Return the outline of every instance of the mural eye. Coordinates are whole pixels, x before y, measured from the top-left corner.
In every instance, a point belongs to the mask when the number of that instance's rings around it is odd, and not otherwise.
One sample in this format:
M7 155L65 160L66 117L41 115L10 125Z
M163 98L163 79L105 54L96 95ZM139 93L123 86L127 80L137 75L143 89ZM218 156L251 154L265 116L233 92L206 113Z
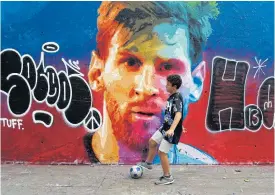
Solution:
M137 67L141 66L141 64L140 60L136 59L138 58L131 57L126 60L127 66L134 67L135 66L139 66Z
M172 65L167 63L166 62L163 66L165 70L171 70L172 69Z
M165 63L161 65L160 68L161 71L167 71L172 70L173 66L172 65L168 63Z

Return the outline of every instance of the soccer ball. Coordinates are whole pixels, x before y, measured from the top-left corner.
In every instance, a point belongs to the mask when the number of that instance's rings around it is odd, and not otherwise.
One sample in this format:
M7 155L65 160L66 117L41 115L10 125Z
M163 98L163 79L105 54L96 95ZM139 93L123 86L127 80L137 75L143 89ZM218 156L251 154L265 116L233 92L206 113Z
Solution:
M136 179L140 178L143 174L143 170L142 167L135 165L136 166L132 166L130 169L130 176L135 179Z

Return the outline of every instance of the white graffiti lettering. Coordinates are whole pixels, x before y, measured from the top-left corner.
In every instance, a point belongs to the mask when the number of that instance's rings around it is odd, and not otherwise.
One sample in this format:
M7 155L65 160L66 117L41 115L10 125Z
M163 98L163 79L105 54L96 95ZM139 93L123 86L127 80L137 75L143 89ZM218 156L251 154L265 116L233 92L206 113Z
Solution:
M0 118L0 123L2 127L6 127L14 129L23 130L24 130L23 126L23 122L22 124L23 120L21 119L12 119L4 118Z

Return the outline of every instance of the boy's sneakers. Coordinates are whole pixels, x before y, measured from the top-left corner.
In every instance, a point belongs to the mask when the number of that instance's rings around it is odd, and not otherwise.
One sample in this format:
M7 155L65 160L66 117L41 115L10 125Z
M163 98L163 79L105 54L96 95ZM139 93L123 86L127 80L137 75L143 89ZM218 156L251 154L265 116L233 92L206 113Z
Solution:
M169 177L165 176L161 176L155 183L157 185L165 185L172 184L174 182L174 178L170 175Z
M146 162L141 162L137 164L137 165L147 169L150 170L153 168L151 162L150 164Z

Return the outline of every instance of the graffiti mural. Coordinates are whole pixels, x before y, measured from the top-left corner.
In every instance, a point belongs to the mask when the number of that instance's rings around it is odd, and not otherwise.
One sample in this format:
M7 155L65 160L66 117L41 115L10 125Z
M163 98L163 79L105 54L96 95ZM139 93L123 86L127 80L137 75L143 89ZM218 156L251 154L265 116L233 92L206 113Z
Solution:
M146 158L148 150L148 142L151 136L162 124L168 94L166 90L166 77L171 74L179 74L184 82L179 90L184 100L183 111L185 132L182 136L179 144L173 146L168 155L171 164L201 164L274 163L274 30L274 19L269 17L273 13L274 2L1 2L1 105L2 161L24 162L45 164L54 163L112 163L133 164ZM159 156L155 155L154 164L160 163Z
M85 127L100 127L100 114L96 109L91 108L92 96L89 86L83 77L83 73L79 72L78 61L73 61L69 60L69 63L62 59L66 69L66 72L62 71L57 72L53 66L45 66L44 56L44 52L41 52L41 58L39 64L37 66L31 56L27 55L20 56L20 55L16 50L10 49L6 49L1 52L1 80L2 78L1 89L7 97L7 104L9 112L13 115L18 117L23 116L29 111L32 103L32 99L39 103L46 102L47 106L53 107L62 112L64 119L69 126L76 126L84 122ZM53 121L53 116L49 113L42 110L33 111L33 119L34 123L41 123L48 127L50 127ZM58 49L58 44L52 43L45 43L42 48L44 51L53 52ZM97 120L93 117L94 116L98 116ZM94 128L91 129L94 133Z

